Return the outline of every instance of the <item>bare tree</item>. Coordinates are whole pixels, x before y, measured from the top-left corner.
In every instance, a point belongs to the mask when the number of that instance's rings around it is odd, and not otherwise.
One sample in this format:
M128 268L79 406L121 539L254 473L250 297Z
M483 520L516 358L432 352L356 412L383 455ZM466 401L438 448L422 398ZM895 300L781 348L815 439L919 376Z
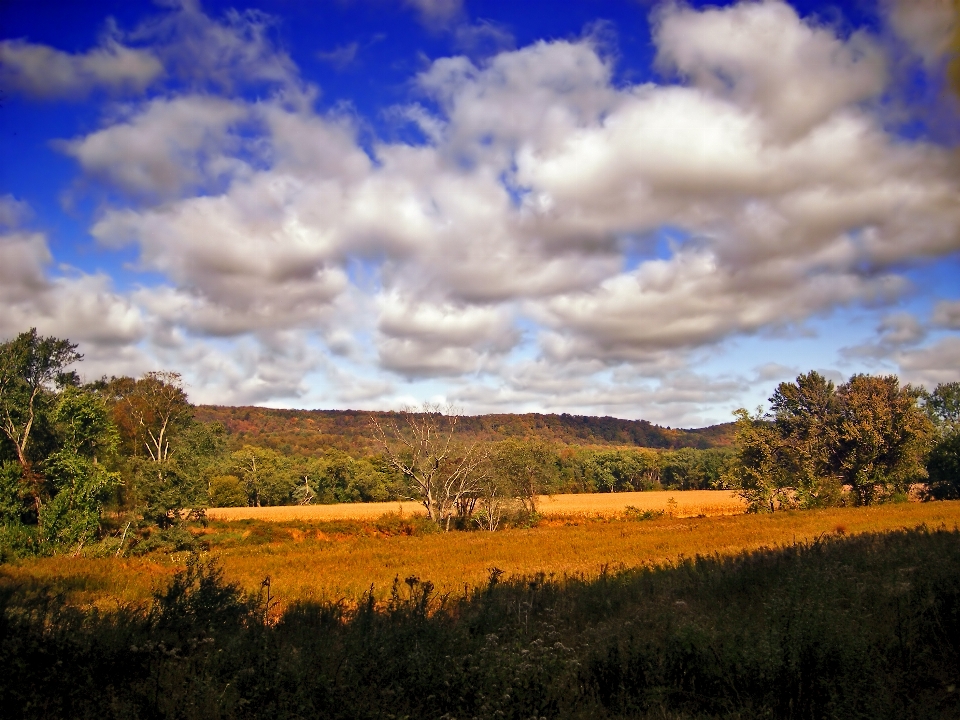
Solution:
M417 499L423 504L429 518L448 531L455 515L469 517L480 493L480 482L484 476L485 454L476 443L464 444L455 437L459 416L452 408L426 403L419 410L405 409L392 419L372 417L371 428L375 438L383 449L388 463L408 480Z

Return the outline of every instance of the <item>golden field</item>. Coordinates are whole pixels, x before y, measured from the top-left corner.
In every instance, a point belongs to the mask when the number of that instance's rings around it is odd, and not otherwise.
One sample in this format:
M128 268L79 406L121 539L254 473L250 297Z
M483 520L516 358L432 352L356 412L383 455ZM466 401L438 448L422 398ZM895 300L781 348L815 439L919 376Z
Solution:
M760 515L719 515L711 517L660 517L648 520L554 516L531 529L512 529L491 533L477 531L405 535L414 530L397 517L388 518L392 531L361 523L214 521L207 527L194 529L208 541L210 553L220 558L226 577L255 592L267 575L281 604L308 599L354 601L372 587L378 600L388 595L393 579L414 576L434 582L440 592L457 594L485 582L494 566L509 575L564 574L598 575L603 569L675 562L680 557L735 554L747 550L810 541L825 534L849 534L917 527L960 527L960 501L786 512ZM156 554L140 558L52 557L0 566L0 587L48 586L80 605L114 606L118 603L143 601L184 563L186 553ZM684 493L673 493L679 506Z
M642 511L663 511L678 517L734 514L743 512L744 502L731 491L656 491L584 494L564 494L539 497L537 510L544 516L612 517L622 515L629 507ZM294 521L371 520L391 512L407 516L424 514L424 508L419 502L405 501L400 502L264 507L211 508L206 512L209 518L219 520L233 520L252 519L267 521Z

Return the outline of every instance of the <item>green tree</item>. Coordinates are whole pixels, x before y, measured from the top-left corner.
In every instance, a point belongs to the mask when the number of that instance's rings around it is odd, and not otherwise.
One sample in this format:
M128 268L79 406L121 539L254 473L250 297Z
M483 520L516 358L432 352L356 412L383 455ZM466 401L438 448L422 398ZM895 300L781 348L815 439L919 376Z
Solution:
M208 488L209 502L212 507L244 507L248 505L248 495L240 478L234 475L218 475L211 478Z
M28 484L28 491L34 503L36 512L40 513L43 499L42 476L34 470L30 442L36 427L53 408L57 389L77 381L75 373L66 370L70 365L83 359L76 351L77 345L55 337L41 337L33 327L10 341L0 344L0 427L14 449L21 468L21 479Z
M776 427L769 417L759 408L753 416L744 408L736 410L736 435L734 460L725 473L724 480L747 504L748 511L755 512L774 511L794 506L795 499L788 475L784 470L784 447Z
M43 505L38 521L39 543L52 551L60 548L81 546L97 536L104 498L120 482L119 473L109 471L105 461L114 453L118 440L118 434L110 419L110 414L101 397L74 387L67 387L59 396L53 419L56 425L60 446L43 461L43 469L49 488L50 500Z
M658 479L664 486L681 490L704 489L721 489L724 485L722 475L731 452L724 448L699 449L689 448L682 448L675 451L664 452L659 455L660 475ZM651 479L641 489L653 489L660 486Z
M934 444L927 461L928 483L925 499L960 499L960 381L940 385L926 398L925 407L934 427Z
M836 452L839 440L838 414L839 400L833 383L814 371L797 377L795 382L785 382L780 384L770 400L773 417L780 444L779 455L783 470L789 477L788 483L795 491L797 505L807 508L837 505L842 491L840 475L836 466Z
M74 344L58 338L41 337L33 329L0 346L0 408L6 452L0 472L0 542L2 554L35 552L43 554L82 546L97 536L105 496L120 478L108 468L115 454L117 435L106 406L100 396L78 387L77 375L66 367L82 359Z
M855 505L867 505L897 496L905 496L912 484L926 479L925 459L930 449L933 432L932 423L919 404L923 392L908 385L901 387L897 376L856 375L838 389L837 426L838 439L837 462L843 484L850 486Z
M291 501L297 478L291 470L289 462L279 453L273 450L244 444L242 448L232 453L230 457L230 462L233 474L240 478L248 498L248 504L255 507L287 504Z
M147 372L138 379L122 377L94 384L111 408L120 436L123 471L127 480L121 503L132 515L135 522L157 525L166 528L200 515L208 497L207 481L214 473L211 466L222 452L222 429L208 428L193 420L193 408L189 402L179 373L166 371Z
M533 441L508 440L497 444L492 450L493 467L490 472L491 478L485 485L488 492L499 493L500 497L515 498L524 512L531 515L537 512L538 497L555 484L558 472L556 456L552 449L542 442Z
M838 388L817 373L813 372L798 377L795 383L782 383L771 398L772 413L751 415L745 409L737 410L736 454L724 477L747 501L752 510L786 507L819 507L849 501L859 506L907 495L910 485L926 477L924 464L932 432L932 424L918 401L923 393L909 385L901 387L896 376L877 377L857 374Z

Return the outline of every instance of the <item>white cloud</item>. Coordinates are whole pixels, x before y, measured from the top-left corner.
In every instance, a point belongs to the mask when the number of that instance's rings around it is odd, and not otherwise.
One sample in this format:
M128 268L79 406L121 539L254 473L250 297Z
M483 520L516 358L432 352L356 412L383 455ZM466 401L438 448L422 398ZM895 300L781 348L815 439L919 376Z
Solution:
M863 32L840 38L832 29L801 20L789 5L770 1L699 11L669 5L658 13L655 34L660 62L682 74L684 82L631 85L615 78L613 60L596 47L597 40L539 42L476 62L464 57L437 59L413 81L423 103L392 108L392 117L418 123L426 142L416 145L375 139L349 111L315 112L315 93L271 36L271 18L257 13L231 13L215 21L188 3L129 36L151 46L189 89L115 111L101 129L64 144L86 175L136 199L102 209L90 232L105 249L135 245L139 269L160 274L166 281L119 296L98 276L49 281L50 253L43 236L17 230L0 250L20 279L4 288L17 303L41 296L71 298L67 287L83 288L101 299L79 314L109 317L110 337L138 339L148 357L190 370L200 398L240 403L307 397L311 372L357 386L336 391L337 402L364 401L395 388L391 373L415 381L444 375L448 395L472 407L579 409L678 422L718 419L701 408L736 406L745 380L692 373L697 361L740 335L807 332L811 320L851 306L879 316L910 289L903 270L922 260L944 258L960 248L960 181L941 147L889 134L870 103L886 86L885 63L877 42ZM894 362L924 378L943 373L953 347L946 340L920 347L929 330L913 316L894 313L883 318L877 339L860 357ZM240 99L234 92L244 82L269 86L257 102ZM420 11L454 19L461 5L420 3ZM933 312L936 324L955 328L953 303L945 301ZM783 365L758 367L760 379L781 377ZM0 212L19 217L13 199L0 201ZM672 240L658 245L666 227Z
M229 8L219 20L206 15L195 0L180 0L174 2L170 11L143 23L128 35L131 41L152 45L172 76L196 90L203 89L231 93L244 85L264 83L296 94L302 90L298 69L287 53L278 47L272 35L277 18L253 8L242 12Z
M922 57L927 66L933 66L940 62L948 51L951 38L960 19L956 4L943 0L885 0L883 3L894 31L907 42L916 53Z
M380 298L381 311L378 326L381 338L378 344L381 363L387 368L408 376L444 374L458 375L479 370L483 361L509 351L519 339L505 308L479 307L460 307L447 303L414 302L395 293Z
M32 213L27 203L17 200L12 194L0 195L0 228L13 228L22 225L31 217Z
M894 356L901 378L905 381L932 389L941 383L956 382L958 378L957 368L960 367L960 337L951 335L923 347L903 351Z
M659 14L655 37L660 65L690 78L696 86L719 96L732 98L740 105L758 111L767 121L767 132L776 137L795 137L808 131L839 109L878 95L885 85L885 59L879 46L863 32L855 33L845 40L839 39L832 30L801 21L794 9L781 0L766 0L758 3L741 3L730 8L698 11L665 4Z
M933 323L941 327L956 330L960 330L960 300L943 300L938 302L935 306L933 314Z
M69 54L44 45L30 43L21 39L0 41L0 87L44 99L63 98L81 98L100 88L113 92L141 93L165 72L162 64L151 51L127 47L112 39L82 54Z
M174 99L156 99L148 103L133 116L79 139L58 143L60 149L77 160L86 173L133 195L164 196L176 195L186 189L196 190L204 187L211 181L243 165L235 160L226 160L222 153L237 142L228 130L246 116L248 110L238 103L214 97L185 96Z
M50 279L46 273L53 258L43 233L16 230L0 236L0 300L5 310L0 317L0 337L10 337L30 327L35 327L43 334L65 337L94 346L116 346L138 341L144 334L144 317L130 300L117 293L112 287L112 281L105 275L70 274Z

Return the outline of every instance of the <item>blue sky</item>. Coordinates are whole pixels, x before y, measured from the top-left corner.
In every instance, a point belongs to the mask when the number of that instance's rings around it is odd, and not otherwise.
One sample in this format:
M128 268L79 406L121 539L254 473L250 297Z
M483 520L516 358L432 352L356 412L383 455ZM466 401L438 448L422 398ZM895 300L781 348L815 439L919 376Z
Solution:
M166 369L181 372L194 402L321 408L395 408L427 401L450 403L468 413L541 411L642 418L676 427L728 421L734 408L763 404L778 382L814 368L841 382L855 372L898 373L904 381L929 386L960 379L960 191L960 103L944 82L957 5L942 1L669 3L631 0L503 3L465 0L276 0L260 2L7 2L0 7L0 338L32 328L80 343L86 378Z

